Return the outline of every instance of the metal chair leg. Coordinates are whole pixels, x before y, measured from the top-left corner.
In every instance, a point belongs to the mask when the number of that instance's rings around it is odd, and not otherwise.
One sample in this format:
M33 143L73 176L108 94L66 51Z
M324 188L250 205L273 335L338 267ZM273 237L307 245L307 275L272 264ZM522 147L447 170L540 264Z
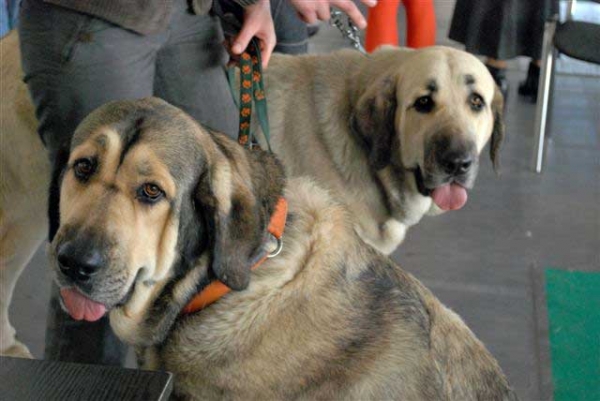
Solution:
M537 104L534 135L535 139L534 149L535 147L534 159L535 163L534 168L537 173L541 173L543 160L545 132L547 123L549 98L551 94L550 90L550 86L554 60L554 52L553 39L557 23L557 19L555 18L546 22L543 40L543 48L541 64L540 80L537 97Z
M561 55L554 46L552 67L550 73L549 93L550 93L548 101L548 110L546 118L547 122L545 133L545 140L547 141L551 138L553 134L551 121L554 110L555 97L552 95L554 92L557 66L559 62Z

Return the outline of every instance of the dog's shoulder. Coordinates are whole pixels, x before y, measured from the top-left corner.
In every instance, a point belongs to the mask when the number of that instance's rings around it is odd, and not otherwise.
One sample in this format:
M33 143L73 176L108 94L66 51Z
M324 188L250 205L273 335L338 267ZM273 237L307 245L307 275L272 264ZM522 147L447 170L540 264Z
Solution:
M391 259L363 241L357 233L354 224L354 215L327 190L323 189L307 178L291 179L287 195L290 202L291 229L288 233L291 247L302 245L301 255L295 254L293 259L301 260L303 264L294 277L297 285L301 286L316 299L321 298L321 307L327 306L329 310L338 315L350 316L348 330L341 335L358 347L352 352L360 352L361 344L365 345L365 349L388 342L375 340L374 333L380 333L384 336L403 332L406 338L411 337L420 342L423 349L427 348L430 329L430 306L440 304L420 282ZM341 333L330 333L333 339Z

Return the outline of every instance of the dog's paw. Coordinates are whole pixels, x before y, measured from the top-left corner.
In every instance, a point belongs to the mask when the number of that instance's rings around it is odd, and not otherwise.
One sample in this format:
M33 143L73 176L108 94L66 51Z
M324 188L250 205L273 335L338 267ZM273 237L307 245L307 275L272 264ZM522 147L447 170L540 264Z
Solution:
M0 351L0 355L3 356L23 358L34 359L27 346L20 342L15 340L14 344L9 347L5 349Z

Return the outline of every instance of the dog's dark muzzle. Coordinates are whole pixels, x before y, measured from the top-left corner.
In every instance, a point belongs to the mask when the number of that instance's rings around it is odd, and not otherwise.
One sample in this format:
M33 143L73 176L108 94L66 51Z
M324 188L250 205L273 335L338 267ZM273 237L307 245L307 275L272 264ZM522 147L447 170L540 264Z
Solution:
M461 135L453 133L445 133L437 136L430 142L430 146L434 148L426 153L433 156L433 160L427 160L425 164L430 164L428 170L437 170L451 177L457 177L467 175L475 165L478 157L475 143L471 141L463 139ZM432 163L436 166L431 166Z
M433 137L431 141L426 145L423 176L430 176L435 182L426 182L430 180L425 179L425 185L430 188L445 182L451 182L455 181L467 187L477 173L478 161L478 156L476 145L472 140L465 139L464 135L451 131L453 132L443 132Z
M418 166L413 170L418 190L423 196L430 196L437 190L444 187L456 190L455 184L467 190L472 187L478 171L478 156L475 143L466 139L458 133L450 131L446 131L433 137L425 147L425 157L423 166ZM448 196L456 195L459 191L450 191L445 198L449 200ZM455 203L460 203L457 199Z
M470 152L460 151L454 151L441 152L437 157L437 162L444 172L450 176L460 176L468 173L472 165L473 165L474 157Z
M88 284L93 277L100 272L107 266L108 262L107 252L102 244L106 242L93 237L84 235L65 240L58 244L56 248L56 257L58 266L61 273L68 278L75 284Z

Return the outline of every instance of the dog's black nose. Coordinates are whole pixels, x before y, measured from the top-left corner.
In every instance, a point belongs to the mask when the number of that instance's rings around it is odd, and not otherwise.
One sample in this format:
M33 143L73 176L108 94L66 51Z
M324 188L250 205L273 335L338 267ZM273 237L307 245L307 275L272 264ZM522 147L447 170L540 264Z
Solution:
M469 153L459 152L446 152L440 161L440 163L445 172L452 175L464 174L469 170L473 163L473 157Z
M467 139L468 135L463 134L457 129L447 129L434 137L431 142L431 146L433 147L434 157L429 160L434 162L439 171L452 176L466 175L466 174L476 170L477 166L478 153L476 148L476 144L471 140Z
M57 252L57 258L60 270L66 276L77 282L84 283L90 280L91 276L98 272L101 267L105 265L105 260L101 253L96 249L92 248L84 248L79 241L68 241L59 245Z

